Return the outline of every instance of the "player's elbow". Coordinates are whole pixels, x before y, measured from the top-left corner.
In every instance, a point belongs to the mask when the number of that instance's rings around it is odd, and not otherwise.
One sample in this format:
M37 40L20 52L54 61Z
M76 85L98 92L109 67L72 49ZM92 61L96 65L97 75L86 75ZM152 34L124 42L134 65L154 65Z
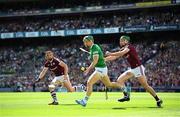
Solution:
M120 57L124 55L124 53L123 52L119 52L116 57Z
M63 66L66 72L67 70L68 72L68 68L67 64L63 64L65 65Z
M44 75L45 77L45 72L41 72L39 76L40 79L43 79Z

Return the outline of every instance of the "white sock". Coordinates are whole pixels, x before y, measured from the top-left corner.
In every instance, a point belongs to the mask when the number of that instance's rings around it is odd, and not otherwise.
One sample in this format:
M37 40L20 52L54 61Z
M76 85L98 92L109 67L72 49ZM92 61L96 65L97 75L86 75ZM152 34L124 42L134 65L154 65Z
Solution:
M85 96L83 100L85 102L87 102L89 98L89 96Z

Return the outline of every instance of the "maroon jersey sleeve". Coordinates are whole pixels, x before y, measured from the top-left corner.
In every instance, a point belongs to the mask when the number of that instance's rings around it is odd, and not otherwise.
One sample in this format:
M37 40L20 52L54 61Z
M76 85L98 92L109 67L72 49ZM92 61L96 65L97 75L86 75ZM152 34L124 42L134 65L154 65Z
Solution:
M61 62L62 61L57 58L54 58L54 60L57 66L58 65L61 63Z
M44 65L44 67L49 67L47 60Z

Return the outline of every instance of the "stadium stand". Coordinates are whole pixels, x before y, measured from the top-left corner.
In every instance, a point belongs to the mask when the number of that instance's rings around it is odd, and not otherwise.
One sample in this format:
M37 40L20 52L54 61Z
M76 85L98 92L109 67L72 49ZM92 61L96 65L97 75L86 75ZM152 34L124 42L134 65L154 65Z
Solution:
M151 8L120 9L116 10L99 12L95 11L92 13L86 13L82 12L74 14L73 13L67 14L52 14L40 15L40 11L44 11L68 8L77 9L88 7L102 6L108 9L115 6L120 5L136 4L142 2L156 2L162 0L133 0L124 0L120 1L114 0L109 1L107 0L98 0L100 1L92 0L91 2L75 0L71 2L68 0L64 0L60 1L54 0L50 4L48 1L42 2L27 2L23 1L19 2L13 2L13 4L9 4L10 0L7 2L0 1L0 6L2 10L0 12L0 34L4 33L19 32L49 31L68 30L102 28L133 26L143 26L166 25L176 25L179 29L180 23L179 5L173 7L174 3L167 6ZM12 44L16 40L0 39L0 87L0 91L47 91L47 85L52 78L50 73L47 76L45 82L41 82L35 85L33 83L43 66L44 60L44 51L51 50L59 57L67 63L70 70L69 74L73 85L85 84L87 79L84 78L80 68L82 66L86 66L89 64L88 57L85 53L80 52L79 48L82 44L81 40L75 40L78 36L69 37L74 40L67 43L62 43L54 44L57 42L49 41L55 45L49 45L41 44L43 39L47 37L35 38L37 44L25 46L19 44L15 46ZM138 41L132 41L136 46L136 48L139 52L140 57L146 69L146 73L149 84L160 91L180 91L180 57L179 59L180 48L179 50L180 42L176 40L171 39L172 37L168 36L169 40L163 40L163 38L169 35L164 32L164 37L155 40L151 38L149 43L149 41L138 39ZM115 81L118 76L128 68L128 64L122 59L120 59L108 64L109 74L112 81ZM101 44L104 51L111 51L118 50L118 43L114 43L115 40L104 40ZM132 79L126 83L131 85L133 90L142 91L142 90L138 82ZM101 91L104 87L102 83L98 83L94 88L95 91ZM141 32L149 38L152 33ZM25 44L28 39L23 37L21 43ZM66 37L54 37L57 39L66 39ZM27 14L33 14L33 16L23 16ZM177 31L175 35L180 35L179 31ZM53 40L50 36L47 40ZM5 45L8 40L8 46ZM99 38L103 38L102 34ZM135 38L139 38L136 34ZM21 41L17 39L17 43ZM110 34L110 36L117 34ZM168 32L174 31L173 29Z

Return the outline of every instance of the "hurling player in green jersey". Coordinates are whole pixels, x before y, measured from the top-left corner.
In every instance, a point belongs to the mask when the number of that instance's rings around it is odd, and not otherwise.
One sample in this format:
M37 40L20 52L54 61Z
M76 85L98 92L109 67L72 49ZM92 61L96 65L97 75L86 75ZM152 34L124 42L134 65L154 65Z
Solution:
M109 78L108 76L108 72L107 67L105 62L103 53L101 49L98 45L94 43L94 39L93 36L85 36L83 39L84 44L85 46L90 48L90 55L92 63L91 64L84 72L85 76L86 75L92 70L95 68L95 71L92 73L87 82L87 88L86 95L83 99L79 100L76 100L77 103L85 107L90 96L91 95L93 86L96 82L101 81L107 86L105 87L111 87L112 83L111 83Z

